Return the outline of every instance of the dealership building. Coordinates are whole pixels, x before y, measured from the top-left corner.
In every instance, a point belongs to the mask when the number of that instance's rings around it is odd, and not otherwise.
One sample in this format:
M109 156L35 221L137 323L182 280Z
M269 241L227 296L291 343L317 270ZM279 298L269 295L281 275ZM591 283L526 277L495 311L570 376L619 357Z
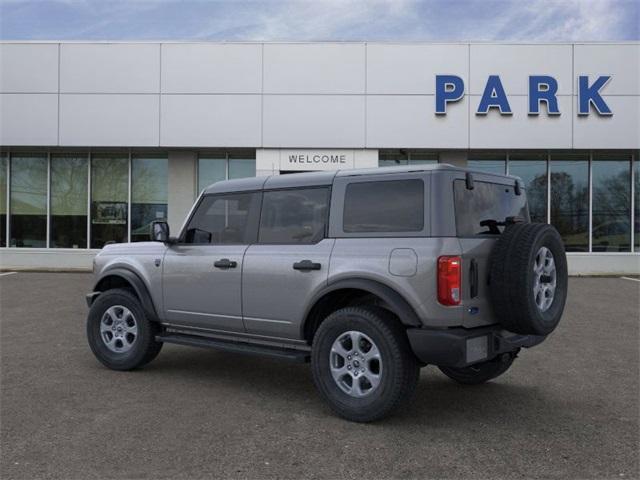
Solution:
M527 192L532 220L552 223L561 233L568 253L570 270L574 274L640 274L640 43L497 44L493 43L147 43L1 42L0 47L0 269L90 269L93 257L105 243L148 240L151 221L166 218L175 234L202 188L218 180L309 171L447 163L480 171L507 173L521 177Z

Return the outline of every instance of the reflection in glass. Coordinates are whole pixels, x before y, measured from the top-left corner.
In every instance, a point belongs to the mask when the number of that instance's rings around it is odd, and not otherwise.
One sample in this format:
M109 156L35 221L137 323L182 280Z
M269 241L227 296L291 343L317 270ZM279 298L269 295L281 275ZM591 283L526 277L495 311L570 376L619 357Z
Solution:
M234 179L250 177L255 177L256 173L256 167L255 158L251 158L252 155L239 153L237 154L229 154L228 177L230 179Z
M6 247L6 233L7 205L7 177L8 159L6 155L2 154L0 157L0 247Z
M68 155L64 156L52 156L51 161L50 246L56 248L87 248L87 203L88 161L86 155L79 155L75 156Z
M566 251L588 252L588 160L585 155L575 154L551 156L551 224L557 228L564 241Z
M470 152L467 164L468 169L489 173L502 174L506 174L506 158L505 154L496 152Z
M592 164L592 248L593 252L608 251L630 251L630 218L631 196L630 173L630 158L623 155L618 155L614 157L594 156Z
M101 248L108 242L122 243L127 241L127 211L128 189L128 158L111 155L94 155L91 160L91 248Z
M408 165L427 164L438 164L438 155L434 153L422 152L409 152L409 158Z
M634 251L640 251L640 160L638 156L640 152L636 152L634 163L634 244L635 246Z
M198 163L198 192L202 192L203 189L216 182L221 181L226 179L226 155L222 154L222 156L211 156L199 158Z
M527 199L529 204L530 217L532 222L547 223L547 167L546 154L532 154L511 154L509 164L509 174L517 176L521 178L525 187Z
M11 157L11 202L10 233L11 237L10 246L17 247L46 247L47 182L47 157L40 155L17 155Z
M385 150L379 152L379 167L391 166L408 165L408 155L406 151L402 150Z
M131 241L149 241L151 224L154 220L167 220L168 186L168 159L160 157L133 157L132 162L131 195Z

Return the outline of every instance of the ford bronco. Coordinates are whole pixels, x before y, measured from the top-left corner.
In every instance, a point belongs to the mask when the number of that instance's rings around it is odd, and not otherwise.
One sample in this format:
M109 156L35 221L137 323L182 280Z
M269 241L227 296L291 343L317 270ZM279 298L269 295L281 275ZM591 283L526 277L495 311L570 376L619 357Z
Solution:
M309 362L318 391L334 412L350 420L363 422L381 419L409 400L417 384L421 367L432 364L457 383L483 384L508 370L521 349L539 345L559 324L567 294L567 263L562 241L554 226L530 223L525 189L517 177L476 172L443 164L270 176L218 182L203 190L177 236L171 236L166 221L151 224L153 242L106 245L94 259L95 286L87 297L89 311L87 325L88 342L97 359L113 370L128 370L144 366L158 355L164 342Z

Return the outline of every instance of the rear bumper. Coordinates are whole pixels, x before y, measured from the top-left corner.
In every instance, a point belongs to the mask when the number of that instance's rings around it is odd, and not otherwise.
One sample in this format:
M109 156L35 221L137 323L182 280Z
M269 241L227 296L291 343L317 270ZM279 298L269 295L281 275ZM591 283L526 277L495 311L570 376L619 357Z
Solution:
M523 347L528 348L543 342L546 336L524 335L515 334L504 330L499 326L490 326L471 329L459 328L444 329L440 330L435 329L411 328L406 331L413 351L417 358L426 364L431 364L440 366L461 367L490 360L503 353L511 352Z

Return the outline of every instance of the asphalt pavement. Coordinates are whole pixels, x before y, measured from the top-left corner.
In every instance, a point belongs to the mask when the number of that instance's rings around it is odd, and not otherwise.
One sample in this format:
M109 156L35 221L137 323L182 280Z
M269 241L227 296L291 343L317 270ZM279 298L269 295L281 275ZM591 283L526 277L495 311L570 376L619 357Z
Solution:
M423 369L413 404L395 416L373 424L353 424L333 416L316 393L308 365L165 344L158 358L141 371L117 372L106 369L93 357L85 338L85 292L91 288L90 274L21 273L0 276L0 475L1 479L212 478L329 478L352 479L403 478L639 478L639 326L640 282L616 278L572 278L566 313L558 329L543 345L522 353L508 373L488 384L472 387L458 386L431 367Z

